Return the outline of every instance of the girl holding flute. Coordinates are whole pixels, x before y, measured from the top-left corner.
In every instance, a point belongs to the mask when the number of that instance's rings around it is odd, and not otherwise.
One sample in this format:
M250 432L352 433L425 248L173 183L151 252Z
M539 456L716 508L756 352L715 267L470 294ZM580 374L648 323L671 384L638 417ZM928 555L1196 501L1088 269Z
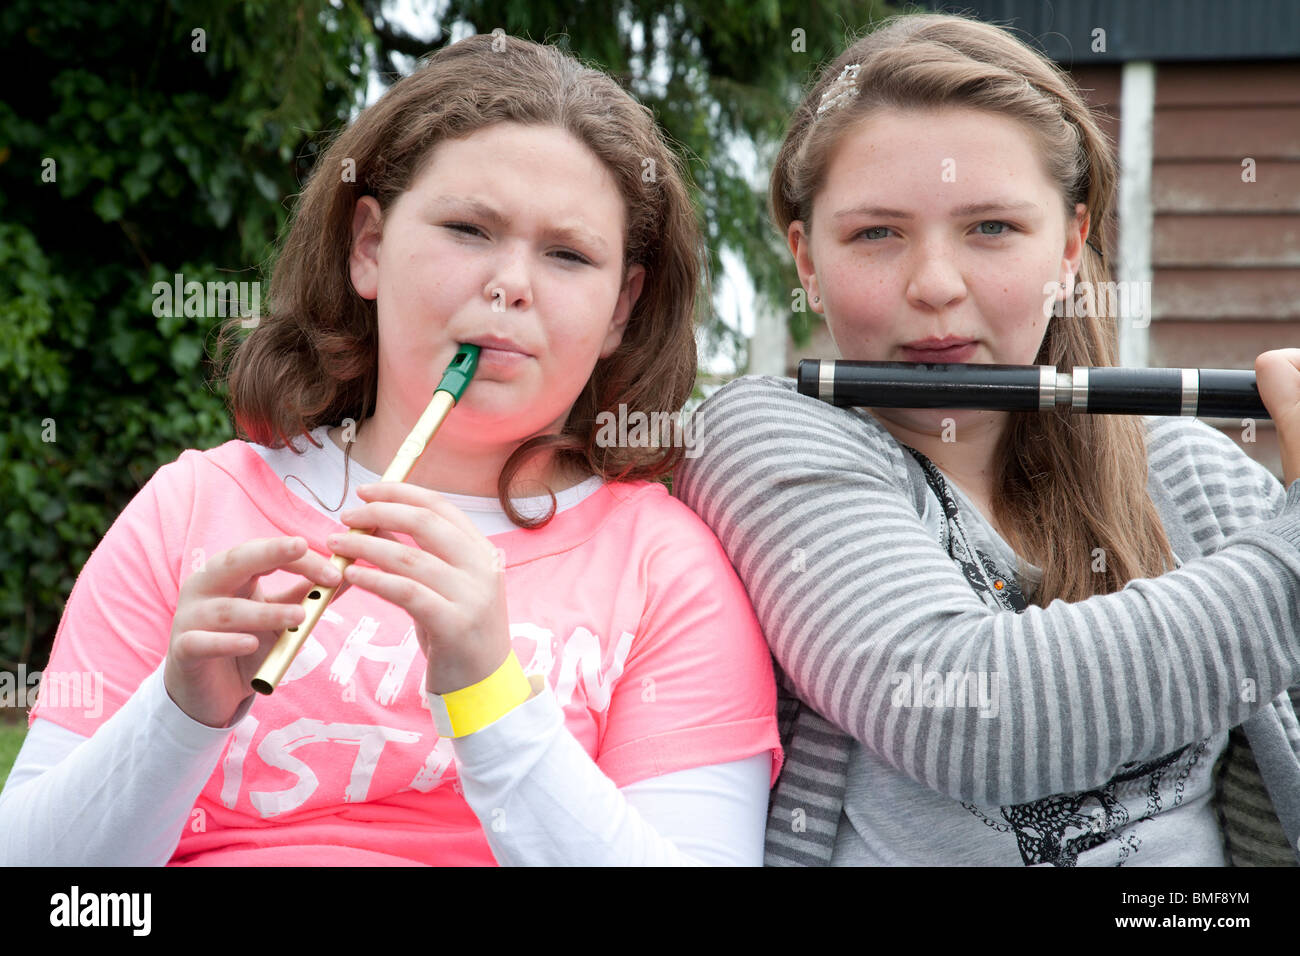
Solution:
M228 375L234 421L248 438L184 455L159 469L114 524L81 571L64 613L47 671L103 674L103 712L92 716L42 688L23 750L0 800L0 860L7 863L180 865L659 864L761 862L767 794L780 766L771 660L742 587L710 530L655 480L683 455L680 444L615 447L597 440L597 416L606 411L676 412L690 393L696 369L693 319L702 248L679 163L642 108L611 79L553 48L501 36L476 36L444 49L364 111L317 162L273 272L269 314L238 346ZM378 482L460 345L480 346L477 372L406 482ZM308 590L343 585L271 696L254 696L249 682L281 629L300 623ZM355 559L340 578L328 554ZM436 733L434 712L452 721Z
M1256 360L1257 386L1282 441L1286 486L1214 428L1192 419L1026 412L837 408L796 392L793 380L750 375L722 387L697 412L704 454L683 463L673 490L714 528L746 585L778 665L786 765L768 814L769 865L1222 865L1250 858L1293 863L1300 832L1300 733L1289 693L1300 679L1300 348L1279 349ZM824 316L842 358L868 361L1076 366L1116 365L1115 319L1043 307L1045 286L1062 301L1077 283L1109 280L1116 168L1112 150L1068 76L1005 30L950 15L898 17L850 45L813 83L792 121L772 172L770 200L812 308ZM1242 798L1249 746L1268 792Z

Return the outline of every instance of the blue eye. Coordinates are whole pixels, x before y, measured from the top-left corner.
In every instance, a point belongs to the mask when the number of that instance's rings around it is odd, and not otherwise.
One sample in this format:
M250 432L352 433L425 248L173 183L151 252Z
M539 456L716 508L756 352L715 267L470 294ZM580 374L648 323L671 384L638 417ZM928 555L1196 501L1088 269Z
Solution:
M568 257L563 260L580 264L591 264L589 260L580 254L567 250L561 250L553 254L562 257Z
M886 237L883 235L867 235L874 233L885 233L893 231L886 227L869 227L858 232L853 238L864 236L874 241Z
M1002 221L994 221L990 220L979 223L980 234L988 236L1001 236L1007 234L1014 229L1010 224ZM984 227L991 225L1005 227L1005 231L992 232L984 231Z
M462 223L448 223L443 226L451 230L468 234L471 233L483 235L482 230L475 226Z

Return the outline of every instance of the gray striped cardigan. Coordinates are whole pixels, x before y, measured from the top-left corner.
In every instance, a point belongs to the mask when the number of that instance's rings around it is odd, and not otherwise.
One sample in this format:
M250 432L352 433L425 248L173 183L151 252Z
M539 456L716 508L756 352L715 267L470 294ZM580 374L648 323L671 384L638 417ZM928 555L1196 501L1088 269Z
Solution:
M717 390L693 416L693 450L674 477L674 493L713 528L745 585L774 654L782 686L781 721L787 763L771 799L767 848L768 865L820 864L829 861L841 812L851 735L909 776L956 799L999 806L1100 785L1126 763L1156 757L1182 744L1234 727L1219 773L1219 801L1229 858L1237 862L1291 862L1300 836L1300 730L1287 689L1300 674L1300 481L1285 492L1275 478L1212 427L1192 419L1148 418L1149 487L1177 556L1190 563L1158 578L1133 581L1117 593L1008 615L983 600L920 524L921 497L931 493L916 462L873 416L799 395L791 379L747 375ZM968 720L962 708L886 709L889 673L909 672L920 655L1006 675L1013 692L994 719ZM1036 760L1012 760L1016 741L1045 741ZM806 814L802 828L789 825L796 808Z

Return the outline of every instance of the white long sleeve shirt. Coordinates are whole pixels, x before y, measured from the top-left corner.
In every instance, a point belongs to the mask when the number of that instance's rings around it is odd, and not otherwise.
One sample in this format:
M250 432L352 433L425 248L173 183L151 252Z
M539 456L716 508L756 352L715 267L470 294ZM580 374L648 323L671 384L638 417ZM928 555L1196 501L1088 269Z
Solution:
M616 789L564 727L553 693L548 688L478 732L453 741L464 795L481 821L496 860L504 865L761 865L771 757L766 753L730 763L675 772ZM214 770L234 725L244 717L255 697L246 700L229 728L213 728L191 719L168 697L160 668L143 683L138 692L89 739L43 719L35 721L0 795L0 865L162 866L170 859L197 797Z

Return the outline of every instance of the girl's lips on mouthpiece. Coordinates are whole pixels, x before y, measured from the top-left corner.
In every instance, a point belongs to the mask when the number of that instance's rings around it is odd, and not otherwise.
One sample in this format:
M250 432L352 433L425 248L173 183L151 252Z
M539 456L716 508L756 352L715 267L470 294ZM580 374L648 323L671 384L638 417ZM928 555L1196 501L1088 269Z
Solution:
M939 364L946 363L965 363L973 356L977 348L977 343L971 342L966 344L940 349L926 349L903 347L902 351L906 361L917 363Z

